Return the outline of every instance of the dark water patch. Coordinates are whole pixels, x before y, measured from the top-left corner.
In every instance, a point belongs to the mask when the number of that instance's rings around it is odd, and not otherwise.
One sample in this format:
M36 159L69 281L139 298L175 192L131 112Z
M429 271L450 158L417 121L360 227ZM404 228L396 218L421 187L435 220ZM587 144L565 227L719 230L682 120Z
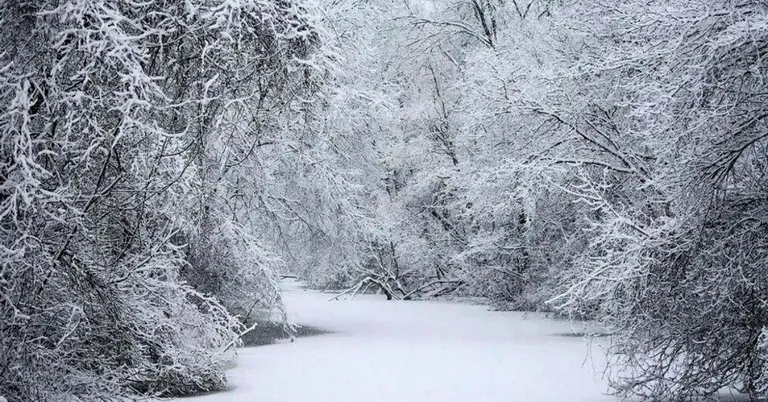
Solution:
M607 337L611 335L607 333L598 333L578 332L566 332L562 333L557 333L551 334L555 336L568 337Z
M332 332L316 327L305 325L294 325L292 332L282 323L269 321L263 322L259 321L257 326L251 331L247 333L241 338L243 342L243 347L253 347L273 344L280 340L284 340L291 339L292 336L296 338L321 335L330 333ZM235 388L231 387L218 387L214 388L209 391L201 390L195 390L191 392L169 394L165 396L180 400L231 391Z
M293 337L299 338L327 334L331 332L324 329L306 325L293 325L293 332L282 323L272 322L259 322L257 326L251 331L245 334L242 338L244 347L262 346L272 344L280 340L290 339Z
M168 400L180 400L195 399L206 396L230 392L236 388L229 386L224 388L207 391L203 391L191 394L185 395L171 395L165 396L162 398L171 398ZM146 399L135 399L138 400L148 400Z

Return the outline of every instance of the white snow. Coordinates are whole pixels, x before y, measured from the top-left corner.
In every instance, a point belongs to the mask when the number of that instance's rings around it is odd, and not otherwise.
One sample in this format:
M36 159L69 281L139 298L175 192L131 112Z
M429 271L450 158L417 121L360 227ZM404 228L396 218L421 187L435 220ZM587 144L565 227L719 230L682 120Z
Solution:
M481 402L506 401L537 402L613 401L617 399L604 395L607 388L601 376L603 357L598 345L590 347L583 338L561 336L579 329L566 322L546 319L536 314L488 311L487 307L443 302L406 301L400 302L387 301L381 296L358 296L351 300L327 301L332 295L299 289L294 283L287 283L284 296L290 316L296 323L321 327L335 333L297 339L293 344L287 342L240 350L238 365L230 371L231 391L184 399L185 402L257 401L261 402L346 401Z

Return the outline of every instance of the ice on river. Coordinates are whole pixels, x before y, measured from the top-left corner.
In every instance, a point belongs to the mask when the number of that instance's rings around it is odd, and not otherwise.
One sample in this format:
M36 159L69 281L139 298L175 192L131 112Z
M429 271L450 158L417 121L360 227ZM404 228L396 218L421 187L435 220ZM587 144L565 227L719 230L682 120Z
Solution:
M231 391L185 399L184 402L282 402L412 401L417 402L537 402L615 401L604 394L607 389L601 374L603 366L602 352L596 344L591 346L582 338L562 335L582 330L567 322L550 320L536 314L490 311L484 306L444 302L418 301L385 301L383 296L363 295L350 300L328 301L332 295L300 289L294 282L286 282L284 297L290 316L296 323L323 328L331 333L239 351L238 365L229 372Z

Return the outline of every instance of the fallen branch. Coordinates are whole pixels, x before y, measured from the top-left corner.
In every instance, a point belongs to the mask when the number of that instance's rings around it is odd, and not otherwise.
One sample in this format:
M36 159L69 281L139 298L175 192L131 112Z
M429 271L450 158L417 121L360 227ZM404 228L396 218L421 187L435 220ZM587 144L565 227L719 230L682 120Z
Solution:
M412 295L431 286L439 284L453 284L460 285L465 282L462 280L434 280L419 287L409 292L403 296L403 300L410 300Z
M358 291L362 286L364 284L369 282L370 278L371 277L367 277L361 281L356 285L343 291L330 299L328 300L331 301L338 300L340 297L351 292L353 297Z

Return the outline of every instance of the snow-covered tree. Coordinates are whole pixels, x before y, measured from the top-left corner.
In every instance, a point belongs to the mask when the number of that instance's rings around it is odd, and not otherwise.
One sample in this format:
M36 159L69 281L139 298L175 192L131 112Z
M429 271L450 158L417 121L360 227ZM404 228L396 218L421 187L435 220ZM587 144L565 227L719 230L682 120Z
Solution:
M224 387L223 367L244 327L227 309L233 300L269 303L276 297L271 254L259 247L236 194L255 184L237 180L248 172L238 171L264 133L279 130L263 117L281 109L284 116L300 113L322 75L322 61L313 60L320 38L300 3L264 1L13 1L0 4L0 187L0 393L10 401L111 399L123 395L181 395Z
M569 282L570 287L560 300L569 303L598 302L602 318L617 335L610 350L614 358L614 385L621 395L640 395L656 400L710 396L723 387L734 387L754 397L766 395L765 313L765 206L763 194L765 187L765 68L763 60L766 37L766 5L760 2L723 1L706 4L679 2L625 2L619 5L598 7L586 14L591 22L581 68L587 81L610 88L613 99L605 107L610 125L596 125L594 133L623 138L620 147L608 146L613 170L625 170L631 181L590 181L579 196L603 215L591 225L595 233L581 270Z

